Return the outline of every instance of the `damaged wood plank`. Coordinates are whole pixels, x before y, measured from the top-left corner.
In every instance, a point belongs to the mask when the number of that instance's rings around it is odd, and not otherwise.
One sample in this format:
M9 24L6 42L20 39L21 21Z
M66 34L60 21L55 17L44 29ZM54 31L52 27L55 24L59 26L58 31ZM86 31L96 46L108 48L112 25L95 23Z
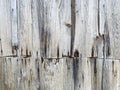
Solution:
M40 41L41 43L40 38L40 29L41 31L43 27L41 27L44 23L42 19L44 19L43 16L43 14L39 12L43 12L43 5L44 5L42 0L32 0L31 3L32 1L31 6L32 20L32 46L33 44L32 50L32 54L33 56L37 56L40 55L40 50L42 50L40 47ZM41 8L38 7L41 6ZM40 22L41 22L42 22L41 24ZM39 26L39 22L40 24Z
M18 30L19 28L18 32L19 46L19 56L22 55L20 56L25 55L26 56L31 55L32 45L32 22L31 7L31 2L32 4L31 0L26 0L28 1L24 0L19 0L17 6L18 4L18 15L19 13L18 18Z
M99 36L98 29L98 0L75 0L75 18L76 16L75 25L75 36L74 51L76 50L80 51L79 52L82 56L83 57L91 57L92 49L93 44L94 46L94 41L97 35L98 36Z
M101 17L102 17L104 18L100 21L102 22L101 24L102 26L101 31L105 30L104 31L105 35L105 48L106 46L105 53L106 53L105 56L107 57L116 58L114 59L119 59L119 55L120 51L119 48L120 50L119 46L120 42L119 40L120 36L120 29L119 31L120 25L119 26L120 21L119 23L120 15L120 11L119 7L120 1L116 0L112 1L113 0L105 0L103 3L102 5L101 3L101 7L103 7L104 11L104 13L101 13ZM101 12L103 11L102 9ZM102 2L103 0L101 2L102 4Z
M11 39L12 39L11 36L11 20L10 13L11 15L10 8L10 0L9 1L1 0L0 3L0 13L1 11L0 16L0 42L1 46L0 44L1 49L0 47L1 51L0 49L1 53L1 56L4 55L2 56L7 55L12 55L12 51L11 42L12 44Z
M13 55L17 55L18 47L18 9L17 0L10 0L10 10L11 14L10 12L11 20L11 33L12 35L11 34L12 38L12 51Z
M49 2L48 0L47 0L43 2L43 5L40 5L39 9L40 8L44 10L38 10L40 11L39 14L40 18L42 18L44 19L39 19L42 21L39 21L39 26L41 30L40 29L40 34L41 44L40 42L41 50L41 55L45 57L62 57L62 53L64 55L68 55L66 54L70 53L70 49L71 33L71 0L60 0L62 1L56 0L58 1L54 0L53 0ZM43 13L43 16L41 17L41 13ZM43 23L45 24L41 24L41 22ZM59 55L56 54L60 53L59 54Z

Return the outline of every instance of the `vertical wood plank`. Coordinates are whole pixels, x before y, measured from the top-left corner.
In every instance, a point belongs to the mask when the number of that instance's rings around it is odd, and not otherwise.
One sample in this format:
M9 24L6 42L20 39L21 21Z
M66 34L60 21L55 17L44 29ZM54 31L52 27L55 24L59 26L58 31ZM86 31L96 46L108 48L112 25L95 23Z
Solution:
M48 1L49 0L44 0L44 4L44 8L42 12L39 13L42 13L44 12L42 19L43 17L44 19L43 21L44 23L43 27L41 31L41 35L40 35L42 40L41 45L42 53L41 51L42 56L47 57L62 57L62 53L63 55L67 55L70 51L70 45L71 35L70 37L71 33L71 0L56 0L58 1L54 0ZM38 24L40 25L42 21ZM43 7L39 7L42 9Z
M31 8L31 0L26 0L28 1L24 0L19 0L18 2L19 8L18 6L19 10L18 8L19 12L18 21L18 30L19 28L18 34L20 35L18 35L20 51L20 55L24 56L28 56L31 55L32 45L32 23Z
M31 10L32 16L32 46L33 44L32 51L32 55L35 56L37 55L35 54L40 55L40 51L42 51L42 49L40 47L40 30L42 30L42 27L39 27L41 26L45 23L40 19L44 19L42 15L43 11L42 12L43 8L43 3L40 3L44 1L39 0L41 1L37 0L32 0L31 3L32 1L31 6L32 4L31 8L32 12ZM39 24L39 22L41 22L40 25ZM38 7L41 6L41 8ZM40 11L40 16L39 14Z
M1 55L5 56L12 55L11 40L11 24L10 13L11 15L10 10L10 0L1 0L0 3L0 13L1 11L0 16L0 40L1 46L0 44L1 49L0 53L1 51Z
M67 89L71 90L74 90L74 79L73 66L73 59L71 58L64 58L63 67L63 83L64 81L63 86L63 90L69 90Z
M104 52L108 52L109 55L106 54L107 57L111 57L117 59L119 59L119 52L120 52L119 48L120 40L119 42L120 34L119 27L120 27L119 23L120 15L120 10L119 6L120 2L119 0L113 0L115 1L111 0L105 0L105 5L104 5L106 12L105 11L106 20L105 18L106 22L104 23L105 31L105 36L107 47L108 49Z
M18 11L17 0L10 0L10 10L11 14L10 12L11 18L11 27L12 41L12 51L13 55L17 55L18 45Z
M43 63L42 61L42 66L41 71L42 69L42 77L41 82L43 86L42 85L41 89L46 90L63 90L63 59L57 59L59 60L53 59L51 59L47 60L49 59L44 59Z
M98 0L76 0L75 5L76 5L75 8L75 15L76 19L75 26L75 36L74 51L78 50L80 54L83 54L81 55L85 58L86 57L90 57L94 56L92 54L92 49L95 49L93 48L95 43L96 44L97 44L96 39L99 34L98 31Z

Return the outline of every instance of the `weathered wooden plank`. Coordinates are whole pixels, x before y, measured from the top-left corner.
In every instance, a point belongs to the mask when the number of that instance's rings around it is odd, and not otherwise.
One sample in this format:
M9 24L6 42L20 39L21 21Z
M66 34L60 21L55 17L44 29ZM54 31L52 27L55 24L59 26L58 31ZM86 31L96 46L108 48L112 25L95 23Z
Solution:
M3 80L4 82L4 76L3 78L4 73L3 68L4 70L3 63L3 58L0 58L0 89L3 90L4 90L4 85Z
M105 59L105 61L103 62L104 59L94 58L77 58L79 57L73 58L68 58L68 57L60 59L45 59L38 57L25 58L9 57L4 57L6 58L1 58L1 64L0 68L1 72L2 72L0 77L2 81L0 84L2 89L7 90L22 90L39 90L37 89L46 90L69 90L67 89L74 90L119 90L119 89L120 81L119 83L120 75L119 65L120 66L119 60L115 60Z
M20 51L20 55L24 56L28 56L31 55L32 45L32 23L31 8L31 0L19 0L18 3L18 15L19 13L18 18L18 30L19 28L18 33L19 45Z
M113 0L115 1L111 0L100 0L100 32L104 33L105 45L105 50L104 52L106 57L112 58L119 59L119 50L120 52L119 48L119 44L120 44L119 40L120 34L118 33L120 33L119 29L119 25L120 11L119 7L120 1L118 0Z
M11 55L12 55L11 39L11 26L10 11L10 0L0 0L0 13L1 11L0 16L0 45L1 51L0 49L0 54L4 56Z
M65 79L64 86L64 90L69 90L67 89L74 90L93 90L92 87L93 85L91 80L92 80L91 76L92 77L91 65L90 60L86 58L82 59L82 58L77 57L75 58L66 58L66 66L63 67L68 68L63 70L67 72L64 72L64 81Z
M102 82L101 86L102 84L101 89L106 90L117 90L117 88L113 88L117 86L115 85L114 84L114 82L111 80L115 78L111 77L113 76L112 73L113 75L112 70L113 66L112 68L112 62L114 62L114 59L113 61L108 59L109 60L105 59L102 66ZM117 84L117 82L115 82L115 84ZM112 86L113 84L114 86Z
M95 58L97 59L92 58L94 59L90 59L91 67L91 73L92 79L91 77L92 90L119 90L119 86L120 84L119 79L120 77L119 72L120 74L119 69L119 64L120 66L119 60L109 59L103 59Z
M42 74L42 76L40 76L44 78L41 78L41 83L42 83L43 86L40 88L43 90L63 90L63 79L64 81L63 72L63 61L65 60L61 59L47 59L49 60L45 59L42 64L42 70L41 68Z
M98 0L76 0L75 5L76 5L75 8L75 15L76 19L75 26L75 36L74 51L78 50L80 54L82 54L83 57L89 57L93 56L92 53L93 55L92 50L95 48L93 48L95 44L97 44L96 40L98 35L99 35L98 30ZM95 56L97 56L96 54Z
M43 13L43 17L41 18L45 18L40 21L39 25L42 25L41 23L45 23L43 25L40 33L41 33L40 38L41 36L41 50L42 48L41 53L41 55L45 57L62 57L62 53L63 55L67 55L70 51L70 47L71 33L71 0L55 0L47 1L49 0L44 0L43 5L44 3L44 8L42 4L39 8L44 9L39 11L41 12L39 13Z
M18 10L17 6L18 8L17 1L18 0L10 0L10 10L11 14L10 12L11 18L11 32L12 36L11 34L12 38L12 51L13 55L17 55L18 45Z
M71 90L74 90L74 80L73 67L73 58L64 58L63 67L63 83L64 81L63 86L63 90L69 90L67 89Z
M41 26L45 23L44 22L43 23L41 19L44 19L42 15L42 13L40 13L40 14L39 16L39 12L43 12L42 10L44 9L42 9L44 4L40 2L44 2L40 0L32 0L31 6L32 4L31 8L32 18L32 45L33 45L32 50L32 54L33 56L37 55L35 54L40 55L40 50L42 50L40 47L40 30L42 30L42 27L39 27ZM40 5L42 8L39 8ZM41 22L40 25L39 24L39 22Z

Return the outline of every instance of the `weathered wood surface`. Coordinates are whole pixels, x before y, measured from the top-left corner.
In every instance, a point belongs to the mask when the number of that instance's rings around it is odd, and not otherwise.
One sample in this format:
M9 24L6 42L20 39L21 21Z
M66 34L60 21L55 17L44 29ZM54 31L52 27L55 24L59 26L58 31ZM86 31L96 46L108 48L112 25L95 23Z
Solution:
M120 32L119 28L120 28L119 22L120 16L120 0L0 0L0 90L120 90L120 54Z
M0 86L1 90L69 90L67 89L72 90L119 90L120 80L119 82L120 77L119 62L119 60L105 60L104 65L103 64L103 59L95 59L91 58L87 59L76 58L72 58L52 59L43 59L39 57L36 58L32 57L30 58L20 58L22 59L14 58L1 58L0 62L1 60L0 71L3 73L0 73L1 75Z

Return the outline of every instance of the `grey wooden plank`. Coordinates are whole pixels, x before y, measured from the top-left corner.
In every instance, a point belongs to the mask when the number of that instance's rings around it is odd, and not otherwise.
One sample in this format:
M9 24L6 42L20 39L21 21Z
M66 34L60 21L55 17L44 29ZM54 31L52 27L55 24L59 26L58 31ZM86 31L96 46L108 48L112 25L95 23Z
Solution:
M99 35L98 30L98 0L76 0L75 5L75 15L76 19L75 26L75 36L74 51L75 52L76 50L80 52L79 53L80 55L81 53L84 58L87 57L92 57L92 56L96 57L98 55L93 55L92 50L94 46L95 43L97 43L96 40Z
M104 26L105 36L106 50L105 49L106 55L106 57L110 57L112 58L119 59L119 50L120 52L119 47L119 43L120 45L119 39L120 35L119 32L120 34L119 29L119 22L120 14L119 10L120 11L119 7L120 1L118 0L113 0L115 1L111 0L105 0L105 4L103 6L105 10L105 16L104 14L105 20L105 22L103 22Z
M19 51L20 55L24 56L28 56L31 55L32 45L32 23L31 8L31 0L19 0L17 6L18 4L18 15L19 13L18 18L18 30L19 28L18 32L19 46Z
M11 14L10 12L11 20L11 32L12 36L11 34L12 38L12 45L11 48L12 46L12 51L13 55L17 55L18 47L19 47L18 42L18 9L17 0L10 0L10 10Z
M5 0L1 0L0 3L0 13L1 11L0 16L0 45L1 51L0 49L0 54L4 56L8 55L12 55L11 39L11 20L10 13L11 15L10 8L10 1Z
M68 55L66 54L70 53L70 49L71 33L71 28L72 27L68 27L68 23L71 26L71 0L54 0L48 1L50 0L45 0L44 2L40 1L43 5L40 4L39 10L39 15L41 18L39 22L39 26L41 31L40 32L41 44L40 42L41 46L41 55L45 57L62 57L62 53L64 55ZM44 9L42 10L40 10L40 9ZM43 15L42 17L40 16ZM43 23L45 24L40 24ZM49 2L51 3L48 3ZM44 14L41 14L42 13Z

